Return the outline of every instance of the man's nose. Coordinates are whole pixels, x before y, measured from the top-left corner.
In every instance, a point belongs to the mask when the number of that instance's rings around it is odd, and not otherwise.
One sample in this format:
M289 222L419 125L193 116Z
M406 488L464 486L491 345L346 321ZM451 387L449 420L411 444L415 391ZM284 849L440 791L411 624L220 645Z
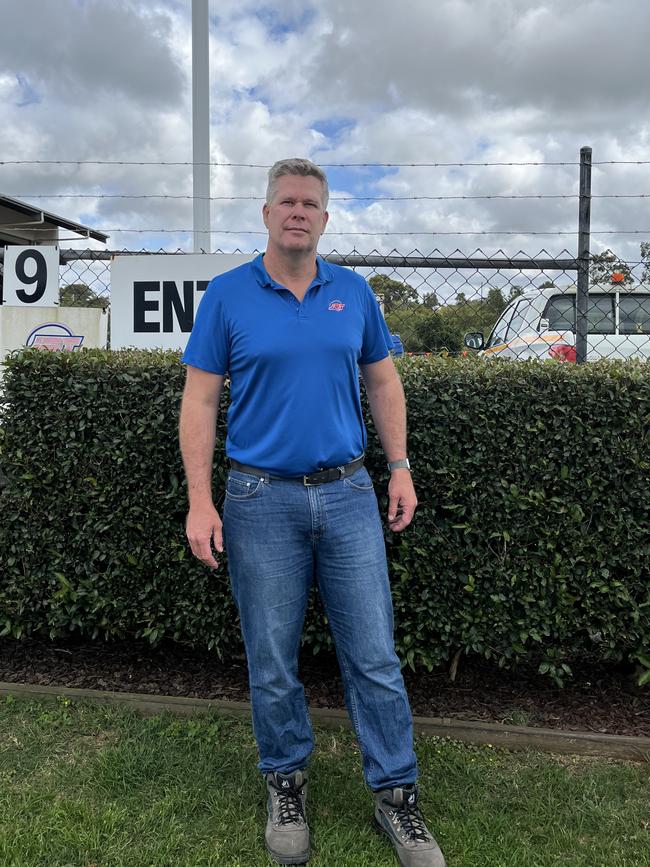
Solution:
M303 204L299 202L296 202L293 207L291 215L292 218L305 219L306 213L305 209Z

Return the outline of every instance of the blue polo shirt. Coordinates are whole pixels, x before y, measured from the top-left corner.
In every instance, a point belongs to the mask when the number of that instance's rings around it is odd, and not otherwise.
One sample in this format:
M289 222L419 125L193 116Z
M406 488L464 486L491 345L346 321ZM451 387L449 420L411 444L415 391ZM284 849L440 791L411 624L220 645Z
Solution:
M361 409L358 367L387 358L392 340L378 304L367 281L352 270L317 260L317 272L301 304L290 291L269 277L261 255L252 261L212 279L200 304L183 359L186 364L220 375L230 374L231 388L226 452L229 457L280 476L295 476L348 462L364 451L367 437Z

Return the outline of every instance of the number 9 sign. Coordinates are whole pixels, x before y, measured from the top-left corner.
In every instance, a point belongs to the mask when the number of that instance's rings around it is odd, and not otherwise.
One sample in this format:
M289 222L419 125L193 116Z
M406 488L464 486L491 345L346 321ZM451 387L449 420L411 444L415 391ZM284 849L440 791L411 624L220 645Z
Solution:
M34 247L14 246L6 246L4 252L3 306L31 306L50 307L59 306L59 252L56 246L38 246Z

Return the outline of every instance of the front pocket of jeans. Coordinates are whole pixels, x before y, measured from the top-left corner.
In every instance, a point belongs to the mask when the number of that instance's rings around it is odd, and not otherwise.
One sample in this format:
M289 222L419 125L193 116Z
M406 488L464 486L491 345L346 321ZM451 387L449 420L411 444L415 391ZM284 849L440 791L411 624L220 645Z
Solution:
M246 500L251 499L259 495L263 489L264 481L261 477L250 481L229 477L226 484L226 494L230 499L239 500Z
M363 492L372 492L374 489L372 481L367 471L358 471L353 477L343 479L344 485L356 491ZM360 479L356 482L352 480L358 475ZM361 480L364 484L360 484Z

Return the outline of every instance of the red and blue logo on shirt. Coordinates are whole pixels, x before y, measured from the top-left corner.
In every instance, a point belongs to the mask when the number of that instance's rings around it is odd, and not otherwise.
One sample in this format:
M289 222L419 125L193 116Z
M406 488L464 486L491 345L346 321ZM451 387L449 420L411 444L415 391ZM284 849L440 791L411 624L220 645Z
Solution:
M334 300L329 304L328 310L333 311L342 311L346 305L344 303L338 300Z

